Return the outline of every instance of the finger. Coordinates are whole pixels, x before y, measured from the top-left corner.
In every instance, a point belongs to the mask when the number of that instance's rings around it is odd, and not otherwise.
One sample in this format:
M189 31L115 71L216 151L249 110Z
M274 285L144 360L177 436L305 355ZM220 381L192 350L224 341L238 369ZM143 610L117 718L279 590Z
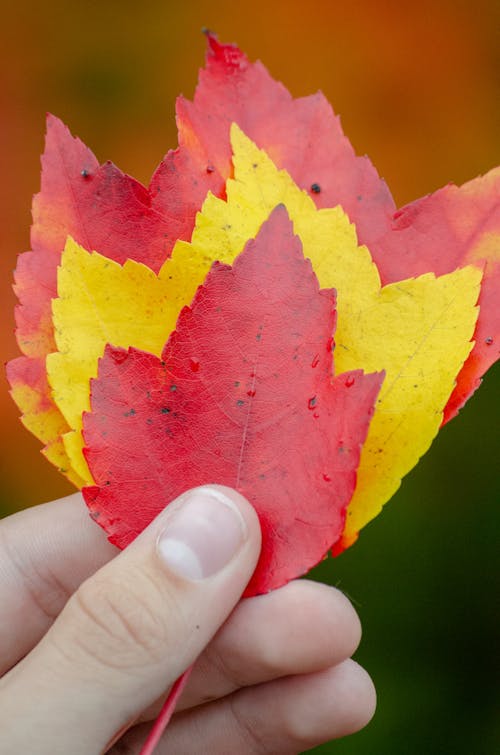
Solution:
M255 511L240 495L226 488L211 486L196 489L184 495L165 511L124 551L83 584L69 601L52 627L36 648L3 679L0 691L0 737L8 738L5 751L46 753L70 752L74 755L100 751L117 731L152 702L195 660L238 601L255 567L260 549L260 529ZM29 718L30 727L19 727L13 733L12 724Z
M28 509L0 521L0 603L3 615L9 617L9 621L0 621L0 676L31 650L48 629L62 609L69 597L83 581L119 552L109 543L103 530L91 520L80 493L56 501Z
M361 636L361 627L359 619L349 600L337 589L307 580L297 580L268 594L241 601L197 661L186 688L175 709L180 711L226 696L240 688L258 684L285 676L310 673L334 666L351 656L358 647ZM140 716L140 721L150 721L157 717L164 701L163 697Z
M233 755L295 755L324 742L350 734L364 727L374 715L376 696L372 681L366 672L352 660L348 660L335 667L311 674L285 678L242 690L220 700L174 716L157 749L157 755L213 755ZM147 723L131 729L111 752L117 755L137 754L149 728Z
M268 594L245 600L239 604L196 663L186 689L177 706L180 710L223 697L238 689L286 676L314 672L336 665L351 656L358 647L361 636L361 625L355 610L342 592L326 585L300 579Z

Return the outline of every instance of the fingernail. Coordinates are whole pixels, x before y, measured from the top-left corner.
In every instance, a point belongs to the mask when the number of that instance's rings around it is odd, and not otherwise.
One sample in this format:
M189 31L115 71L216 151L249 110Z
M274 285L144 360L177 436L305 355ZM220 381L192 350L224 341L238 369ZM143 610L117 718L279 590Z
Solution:
M246 523L234 502L218 490L208 487L202 487L194 490L187 494L177 510L172 515L165 528L160 534L157 541L157 550L161 559L171 571L184 578L191 580L202 580L213 575L222 569L237 553L247 536L247 528Z

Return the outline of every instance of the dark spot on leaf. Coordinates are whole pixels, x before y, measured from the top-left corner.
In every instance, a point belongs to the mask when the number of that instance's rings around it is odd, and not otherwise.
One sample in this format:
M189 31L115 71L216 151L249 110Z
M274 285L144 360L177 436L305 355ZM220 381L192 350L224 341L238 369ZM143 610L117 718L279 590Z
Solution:
M90 172L85 168L81 170L81 176L85 179L89 178L90 176Z
M177 386L174 384L173 383L170 387L170 391L173 392L177 391Z
M313 183L310 188L313 193L318 194L321 192L321 186L317 183Z
M235 387L239 387L240 386L240 382L239 381L235 381L234 384Z
M256 336L256 340L259 341L260 341L262 337L262 333L258 333Z
M136 413L135 409L131 408L128 412L125 412L123 416L127 417L132 416L134 416Z
M171 412L171 408L167 407L163 407L161 410L161 413L164 414L169 414Z
M311 411L317 404L317 398L318 397L314 396L310 398L308 402L308 407Z
M152 425L153 424L153 420L152 418L148 418L146 421L147 426L148 425Z
M245 402L243 400L239 399L236 401L236 405L239 406L243 406Z
M362 201L363 198L362 195L357 195L357 199L358 201Z
M490 337L486 337L485 340L486 345L490 345L493 344L494 339L492 338L494 337L488 336Z

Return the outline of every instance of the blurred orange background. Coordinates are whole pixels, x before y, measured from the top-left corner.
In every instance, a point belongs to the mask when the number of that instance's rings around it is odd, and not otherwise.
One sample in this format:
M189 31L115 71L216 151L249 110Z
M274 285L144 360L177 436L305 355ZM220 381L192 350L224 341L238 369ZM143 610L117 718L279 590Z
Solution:
M391 0L344 2L255 1L237 6L235 2L195 0L179 3L123 0L3 1L0 48L2 165L0 187L1 354L4 361L18 355L14 339L12 275L17 253L29 249L30 199L39 186L39 156L43 148L44 112L54 112L104 160L109 158L125 171L146 183L165 150L176 145L174 106L177 93L192 96L206 43L199 31L203 24L217 31L222 41L237 41L253 60L257 58L298 97L321 88L342 118L343 126L358 153L368 153L401 205L450 181L461 183L500 163L500 4L493 0L398 3ZM329 568L328 575L364 604L365 634L371 630L366 663L379 671L380 713L365 734L320 751L342 753L490 753L494 752L493 697L488 660L494 622L490 602L494 589L495 548L491 533L498 522L495 428L498 424L498 390L500 373L497 367L459 418L444 431L420 469L411 475L385 514L362 535L359 545ZM40 455L38 442L22 428L3 377L0 393L0 515L70 492L70 487ZM476 656L466 674L463 660L441 646L449 640L449 631L466 634L456 653ZM454 600L472 601L474 621L463 618L464 603L454 612ZM400 615L394 620L391 607L398 589L404 594ZM404 669L387 670L396 643ZM407 635L425 627L423 646ZM468 694L474 687L478 710ZM441 667L442 653L451 655ZM438 624L434 635L429 624Z

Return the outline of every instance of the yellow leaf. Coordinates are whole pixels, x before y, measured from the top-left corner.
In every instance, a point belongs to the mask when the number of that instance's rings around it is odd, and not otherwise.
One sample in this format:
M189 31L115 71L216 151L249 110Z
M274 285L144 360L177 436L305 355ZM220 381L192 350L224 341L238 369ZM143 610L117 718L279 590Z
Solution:
M322 269L336 266L336 287L340 288L343 284L360 288L360 294L367 286L376 287L379 282L378 272L366 247L358 247L355 230L341 208L317 210L313 200L295 184L287 172L278 170L265 152L259 150L234 123L231 130L235 179L226 184L227 202L209 194L198 216L191 242L179 241L160 272L160 277L171 277L171 295L176 302L175 311L179 312L183 305L190 303L198 287L203 281L214 259L229 264L243 249L247 241L256 236L262 224L278 204L284 204L294 224L294 230L302 240L305 255L311 258L316 273L321 281Z
M227 202L209 194L198 217L191 243L179 242L157 277L145 267L128 261L123 268L96 254L90 255L70 241L65 253L59 277L59 298L53 305L59 355L50 356L49 373L55 400L74 431L64 439L67 453L80 474L85 471L80 439L81 413L88 408L88 383L107 342L126 347L132 345L159 354L183 306L190 303L214 259L231 264L277 204L284 203L323 288L334 287L338 291L335 373L361 368L366 372L386 370L386 377L360 464L357 489L346 519L345 542L355 540L357 530L372 518L399 486L401 478L412 468L430 444L439 427L444 405L454 386L454 380L471 347L481 272L472 266L437 279L431 274L381 288L378 272L366 247L358 245L355 230L341 208L317 210L311 198L297 187L285 171L279 171L265 153L257 148L235 125L232 129L235 178L227 183ZM155 335L146 343L144 330L151 327Z
M65 476L78 487L82 486L83 482L72 468L71 463L65 451L61 436L68 430L67 424L59 411L47 398L47 387L45 383L46 377L38 368L37 360L31 360L31 376L31 386L27 383L25 378L11 369L10 379L12 388L11 395L22 412L21 420L25 427L46 445L42 450L43 455Z
M89 482L87 478L82 478L73 468L70 462L65 446L63 438L59 437L44 447L42 454L71 482L78 488L81 488Z
M366 306L360 306L354 325L339 315L339 337L335 354L337 369L343 371L361 367L369 371L385 369L386 375L361 456L356 489L348 510L344 534L347 543L352 542L360 528L378 514L382 506L398 489L401 479L428 449L441 424L443 409L455 385L455 378L474 344L470 341L476 320L481 271L474 267L468 267L437 278L430 274L385 286Z
M335 373L361 368L366 372L385 370L386 376L367 440L362 452L356 492L349 508L345 532L346 541L355 539L357 530L373 518L398 488L401 480L429 447L440 426L444 406L453 389L456 376L472 347L471 340L476 320L481 271L472 266L438 278L431 274L381 288L378 271L367 248L358 245L355 229L341 208L317 210L311 198L298 188L286 171L279 171L264 151L258 149L234 124L231 131L235 178L227 182L227 202L208 195L198 218L191 242L178 242L171 258L165 264L160 275L169 274L175 283L176 311L189 302L215 259L231 264L248 239L254 237L274 207L281 203L285 205L302 242L305 256L310 258L322 288L337 289L337 322L335 357Z
M47 356L47 372L54 400L72 430L63 436L65 448L74 471L89 484L93 482L81 451L83 443L81 437L82 413L89 410L89 380L97 375L97 363L107 343L126 348L131 345L159 355L171 329L169 323L174 322L178 314L166 316L171 311L168 299L169 280L162 281L146 266L129 260L123 266L95 252L91 254L68 238L58 272L58 297L52 304L56 343L59 351Z
M11 394L14 400L23 413L21 420L24 426L40 440L44 443L48 443L67 429L66 424L57 409L46 402L43 404L40 398L40 393L28 384L19 383L12 386Z

